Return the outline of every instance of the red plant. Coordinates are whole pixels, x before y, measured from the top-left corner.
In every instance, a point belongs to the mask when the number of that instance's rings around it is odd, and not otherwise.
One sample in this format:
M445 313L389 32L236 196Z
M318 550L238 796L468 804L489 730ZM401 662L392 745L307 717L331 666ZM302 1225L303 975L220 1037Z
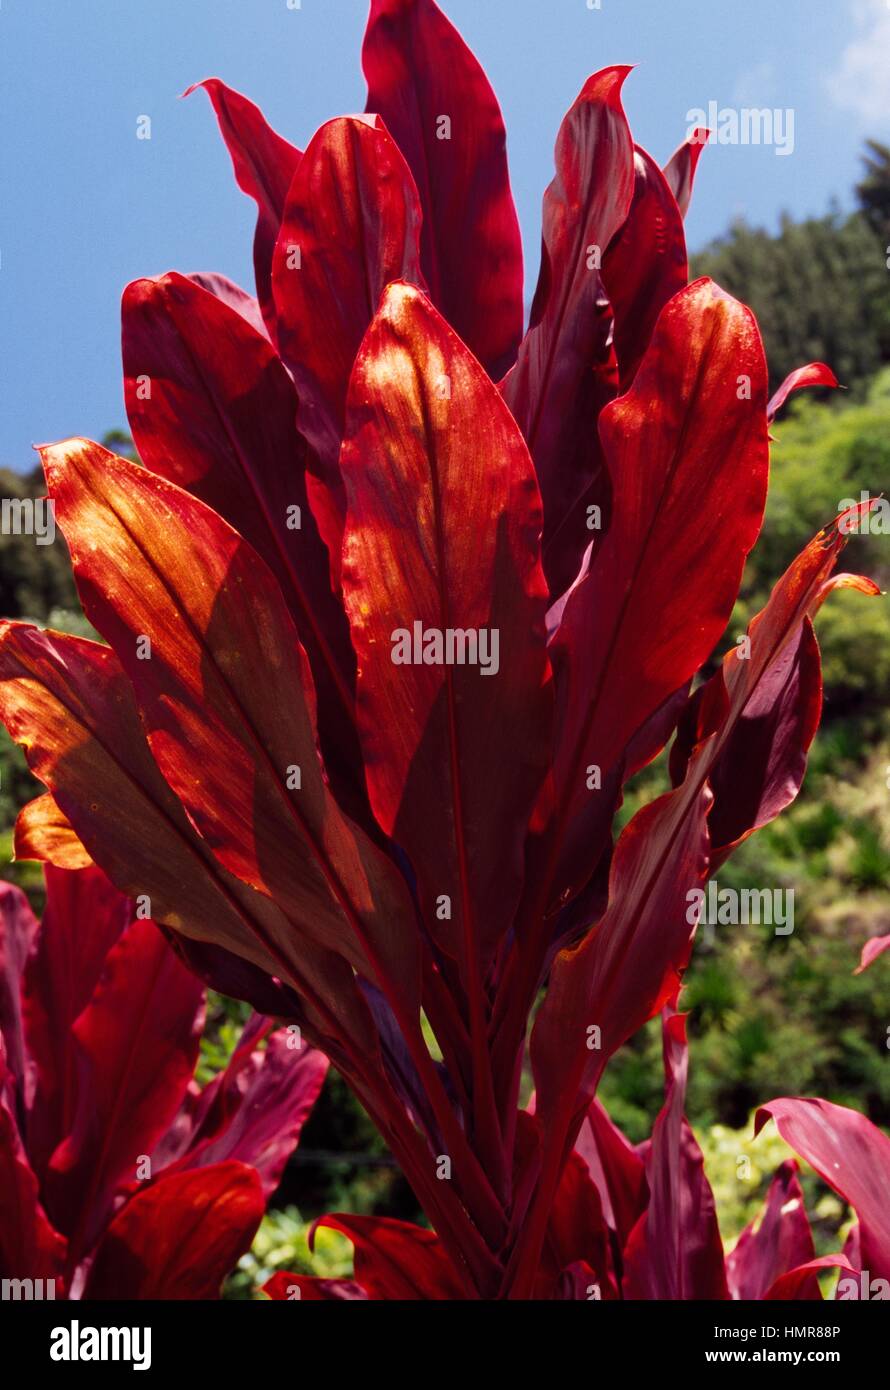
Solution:
M192 1079L204 1021L204 989L195 974L184 967L159 930L92 865L72 871L46 866L46 910L39 926L22 891L8 884L0 885L0 1269L4 1281L55 1281L44 1297L97 1299L216 1299L223 1278L247 1249L324 1079L328 1064L323 1055L257 1014L248 1022L226 1069L201 1089Z
M127 409L142 468L79 439L40 451L87 615L109 646L9 623L0 643L0 712L50 793L24 815L19 850L60 863L81 844L124 893L149 895L153 917L180 935L185 956L220 988L295 1020L342 1072L396 1154L436 1232L346 1215L327 1218L356 1243L355 1285L282 1281L307 1297L573 1297L595 1285L605 1297L726 1296L729 1287L814 1287L800 1213L774 1264L736 1260L727 1277L702 1164L682 1114L686 1058L680 1021L666 1015L667 1101L644 1163L597 1106L597 1084L614 1051L673 1000L693 945L688 896L740 841L795 797L821 710L821 674L811 618L834 586L876 587L833 571L856 513L830 524L796 559L738 650L690 698L689 687L725 631L765 506L769 421L795 387L835 380L819 363L796 373L770 403L762 344L752 313L707 280L688 283L682 219L701 145L695 134L663 171L633 142L620 100L625 67L591 76L562 124L544 206L542 270L524 337L520 243L498 106L481 69L432 0L373 0L364 53L371 115L329 121L301 153L269 129L257 108L214 78L206 83L241 185L260 208L254 252L258 302L220 276L170 274L130 285L122 303ZM640 811L611 848L622 785L664 747L674 730L673 790ZM843 1133L861 1121L820 1102L774 1102L778 1123L815 1159L814 1131ZM531 1012L549 979L530 1040L536 1112L518 1107ZM875 1214L850 1185L864 1235Z

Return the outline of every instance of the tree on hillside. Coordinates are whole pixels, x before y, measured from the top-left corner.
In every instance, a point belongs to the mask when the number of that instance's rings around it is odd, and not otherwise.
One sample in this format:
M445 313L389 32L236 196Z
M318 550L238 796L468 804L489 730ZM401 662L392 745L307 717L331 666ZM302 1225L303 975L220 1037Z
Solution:
M865 169L864 177L855 190L864 215L885 246L890 242L890 147L874 140L868 140L862 158Z

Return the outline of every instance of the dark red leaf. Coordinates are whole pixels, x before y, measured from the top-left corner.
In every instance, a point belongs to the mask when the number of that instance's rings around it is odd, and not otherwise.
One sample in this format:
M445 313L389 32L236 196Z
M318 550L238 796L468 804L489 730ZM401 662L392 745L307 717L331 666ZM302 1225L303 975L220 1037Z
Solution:
M117 891L96 865L74 872L45 866L46 904L36 945L26 969L23 992L28 1054L39 1078L29 1105L27 1132L29 1158L42 1180L55 1147L70 1133L77 1096L77 1068L71 1033L76 1021L91 1000L110 951L133 918L133 902Z
M254 263L259 302L271 337L275 340L275 312L271 288L272 256L290 183L301 159L301 152L269 127L257 106L216 78L209 78L190 87L183 95L187 96L200 87L206 91L213 105L223 138L231 156L238 186L258 204L258 218L254 243Z
M890 1179L890 1139L859 1112L823 1100L810 1098L780 1098L759 1108L755 1118L755 1133L759 1132L769 1117L773 1118L783 1139L810 1164L828 1185L853 1207L859 1221L862 1266L874 1277L890 1279L890 1203L886 1200Z
M815 1250L798 1175L798 1166L792 1159L781 1165L771 1183L762 1213L743 1230L726 1262L728 1279L733 1299L756 1300L770 1296L768 1292L778 1280L814 1260ZM795 1298L821 1301L822 1294L815 1276L802 1281Z
M708 128L696 128L674 153L663 170L666 181L677 202L681 215L685 218L690 204L695 176L699 160L710 135Z
M222 1281L249 1248L264 1212L264 1199L258 1174L242 1163L226 1162L193 1171L164 1175L130 1199L116 1215L100 1245L88 1279L84 1298L96 1300L193 1300L218 1298Z
M355 1279L371 1299L435 1300L464 1299L465 1291L434 1232L405 1222L383 1217L360 1216L349 1214L331 1214L321 1218L314 1224L339 1231L354 1244Z
M312 447L310 494L322 535L330 552L331 573L338 585L345 501L338 465L348 384L353 362L387 283L401 278L420 284L420 205L409 167L378 116L339 118L324 125L311 141L290 189L274 259L273 280L281 351L294 376L299 396L299 428Z
M725 627L737 593L745 558L758 534L765 500L768 460L765 414L766 368L759 336L751 313L704 279L676 296L664 312L631 392L603 412L601 433L614 485L613 519L597 558L566 599L550 648L557 694L556 811L551 818L549 854L561 860L551 899L579 890L602 849L603 792L589 789L590 768L599 768L603 787L631 737L702 664Z
M544 196L542 262L528 332L521 345L516 365L501 385L504 395L526 439L535 464L544 504L544 556L552 593L560 593L571 581L593 532L589 531L587 505L604 505L609 491L596 425L600 411L617 393L617 372L612 345L612 322L600 274L606 249L627 216L633 192L632 140L621 103L621 89L629 69L615 66L591 76L562 123L555 147L556 174Z
M513 363L522 327L522 253L519 227L509 183L504 125L498 103L483 71L455 29L432 0L372 0L361 60L368 83L367 111L379 113L406 158L419 191L423 213L422 268L433 302L495 380Z
M262 1051L255 1047L260 1039L244 1035L226 1069L207 1086L202 1097L202 1114L180 1163L182 1167L204 1166L231 1159L250 1165L259 1173L267 1199L274 1191L322 1087L328 1068L327 1057L287 1030L278 1030L270 1034Z
M124 294L122 308L125 393L130 424L141 461L152 471L188 490L226 519L263 558L278 581L310 663L320 697L322 740L341 781L358 793L354 771L359 756L354 728L354 658L342 609L330 588L328 554L316 528L307 495L307 449L296 429L297 397L292 381L272 347L233 308L183 276L174 273L131 283Z
M629 1298L655 1300L725 1300L729 1298L723 1252L713 1194L704 1171L704 1158L684 1113L688 1057L686 1038L686 1017L666 1009L664 1019L664 1050L667 1098L655 1124L646 1160L646 1172L651 1195L647 1210L632 1233L625 1251L624 1296Z
M203 1023L203 990L199 981L183 967L152 921L134 921L108 955L103 977L70 1033L76 1060L76 1097L70 1133L52 1157L46 1183L47 1201L58 1227L72 1238L79 1251L88 1250L108 1213L117 1187L146 1176L138 1168L174 1117L194 1072Z
M342 469L349 499L343 570L344 596L359 667L358 711L371 803L381 825L406 850L416 871L428 929L468 974L487 960L505 931L519 894L523 870L522 850L528 818L546 767L550 714L544 624L546 594L539 562L540 505L530 459L521 436L494 386L421 292L402 283L390 287L359 354L351 385ZM446 636L452 632L497 638L498 647L451 653L467 664L448 664ZM437 664L417 663L417 630L440 635ZM451 899L448 919L439 912L440 894Z
M651 340L661 311L688 283L688 268L682 216L666 178L654 160L641 147L634 147L634 195L626 219L606 252L603 264L603 283L614 314L614 344L619 370L619 388L622 393L629 389ZM740 363L739 372L747 369Z

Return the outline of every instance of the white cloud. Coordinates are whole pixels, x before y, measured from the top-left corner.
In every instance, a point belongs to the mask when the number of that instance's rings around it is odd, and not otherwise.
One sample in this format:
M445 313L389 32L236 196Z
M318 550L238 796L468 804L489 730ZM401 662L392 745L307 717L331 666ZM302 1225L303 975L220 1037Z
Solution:
M854 33L841 55L838 67L827 79L828 93L839 107L856 115L872 130L890 127L890 0L855 0L852 11Z

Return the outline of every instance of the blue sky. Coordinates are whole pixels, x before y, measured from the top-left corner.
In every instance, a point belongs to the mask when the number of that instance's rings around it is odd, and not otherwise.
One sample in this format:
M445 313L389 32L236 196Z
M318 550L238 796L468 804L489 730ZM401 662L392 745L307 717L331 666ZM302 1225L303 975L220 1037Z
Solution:
M32 443L83 433L95 437L124 423L118 352L120 293L127 280L172 269L215 269L251 286L252 205L237 189L205 95L176 98L192 81L215 74L258 101L271 123L301 147L329 116L362 110L365 93L358 60L367 0L303 0L299 11L278 0L4 0L0 14L0 318L3 333L0 465L30 468ZM794 109L794 152L781 158L772 147L713 146L705 150L687 232L692 248L721 233L736 215L772 227L784 208L798 216L823 212L833 195L849 206L863 137L890 135L890 4L883 0L601 0L601 8L588 8L588 0L444 0L443 6L474 48L495 86L507 119L511 172L525 240L529 296L537 273L540 196L551 176L553 140L561 117L590 71L619 61L639 64L624 89L635 137L663 161L682 139L690 109L709 104ZM137 116L152 118L152 140L136 140Z

